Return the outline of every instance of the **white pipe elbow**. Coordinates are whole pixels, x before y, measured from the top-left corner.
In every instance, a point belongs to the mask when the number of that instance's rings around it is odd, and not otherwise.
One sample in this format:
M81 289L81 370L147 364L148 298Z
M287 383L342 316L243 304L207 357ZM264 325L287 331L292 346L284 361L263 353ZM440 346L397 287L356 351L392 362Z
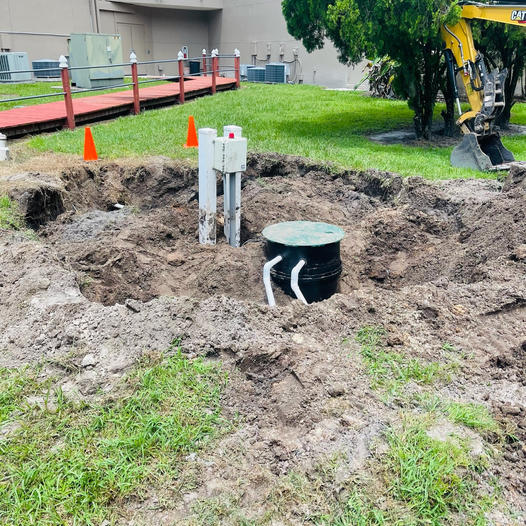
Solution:
M276 256L275 258L269 261L264 265L263 274L263 280L266 292L268 303L270 307L274 307L276 305L274 295L272 289L270 272L272 268L282 260L282 256Z
M292 270L291 275L291 287L297 298L305 304L308 305L308 303L302 293L299 287L299 274L301 270L306 263L302 258L298 263Z

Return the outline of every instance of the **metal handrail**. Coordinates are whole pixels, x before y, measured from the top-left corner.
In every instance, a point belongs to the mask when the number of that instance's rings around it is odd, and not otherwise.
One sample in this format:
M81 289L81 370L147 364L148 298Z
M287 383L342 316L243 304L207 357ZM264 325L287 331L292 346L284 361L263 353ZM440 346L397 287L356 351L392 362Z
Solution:
M61 56L59 60L59 67L63 91L54 93L12 98L0 100L0 105L4 103L51 97L63 96L66 108L66 124L69 129L75 129L75 115L73 105L73 96L79 94L102 91L112 91L118 88L132 88L133 94L133 112L136 116L141 110L139 86L145 84L156 82L178 81L180 86L178 97L180 105L185 103L185 94L184 83L185 79L210 75L212 79L211 88L211 93L215 94L217 90L217 78L219 74L235 72L235 87L240 88L240 52L236 49L234 55L219 55L218 50L212 50L210 55L203 54L199 57L185 57L180 51L177 59L165 59L139 62L134 52L130 52L130 62L124 63L88 66L69 66L65 57ZM122 83L86 89L71 90L71 80L70 71L108 68L113 67L131 67L132 83ZM165 77L159 77L140 81L138 74L138 65L159 64L161 63L178 63L178 74ZM197 61L203 64L203 70L196 73L184 74L184 64L190 61ZM0 73L31 73L58 70L54 67L13 72L4 70ZM233 65L227 64L220 67L219 63L220 59L231 59L235 59ZM175 94L167 93L168 98Z
M127 87L133 87L133 83L122 83L120 84L111 85L100 87L74 90L70 93L73 95L83 93L100 91L114 89L112 88ZM0 99L0 104L10 102L18 102L18 101L66 95L64 91L47 94L20 97L8 99ZM153 79L141 80L138 83L139 85L157 82L166 82L180 79L179 75L170 75L172 76L161 77ZM185 74L184 77L199 77L204 75L203 71L198 73L193 73ZM215 73L230 72L234 70L233 66L232 68L218 68ZM212 74L213 70L209 70L206 74Z
M129 67L133 64L130 62L126 63L122 63L101 65L77 66L67 66L68 71L91 69L99 69L115 67ZM55 71L58 69L62 69L58 66L54 67L37 69L17 70L0 70L0 74L11 73L32 73L48 71ZM137 65L144 65L162 63L176 63L180 61L179 57L172 59L165 59L146 61L137 61ZM204 59L208 60L214 58L212 55L203 55L196 57L191 57L180 59L184 62L189 61L200 61ZM214 57L220 59L223 58L238 58L233 54L225 54L223 55L217 55Z
M56 93L40 95L28 96L9 99L0 99L0 103L15 102L23 100L25 100L43 98L55 96L60 96L65 95L65 92L56 92Z

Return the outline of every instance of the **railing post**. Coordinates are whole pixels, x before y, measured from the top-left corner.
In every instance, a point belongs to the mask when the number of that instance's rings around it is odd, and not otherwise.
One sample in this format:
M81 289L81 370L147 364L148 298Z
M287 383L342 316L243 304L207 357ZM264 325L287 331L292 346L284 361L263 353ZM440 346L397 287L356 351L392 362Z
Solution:
M212 60L212 84L211 93L214 94L216 93L217 85L217 80L218 60L217 55L218 53L218 49L214 49L211 54Z
M179 101L180 104L184 104L185 100L184 85L184 65L183 61L184 59L184 55L181 50L178 54L179 77L179 84L180 88Z
M240 52L237 48L234 50L235 60L234 58L235 66L236 88L240 88Z
M132 75L133 88L134 110L134 114L137 115L140 113L140 104L139 91L138 76L138 72L137 57L133 50L132 50L130 54L131 71Z
M203 49L202 52L202 60L203 76L206 77L207 77L207 66L206 53L206 49Z
M65 102L67 123L67 127L71 130L75 129L75 117L74 113L71 93L70 80L69 76L67 59L63 54L59 58L59 66L61 69L61 76Z

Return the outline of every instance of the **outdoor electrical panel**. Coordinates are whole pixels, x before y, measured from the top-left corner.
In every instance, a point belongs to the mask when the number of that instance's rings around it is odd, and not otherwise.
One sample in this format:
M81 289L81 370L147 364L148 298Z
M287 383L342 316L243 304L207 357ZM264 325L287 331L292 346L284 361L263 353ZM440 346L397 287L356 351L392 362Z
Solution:
M213 166L214 170L224 173L234 173L246 171L247 153L247 138L227 138L221 137L214 140L214 162Z
M121 35L114 34L74 33L70 35L69 46L69 58L71 67L94 66L102 66L123 63ZM71 70L72 81L77 87L86 89L115 86L123 83L124 72L122 67L105 67L92 69Z

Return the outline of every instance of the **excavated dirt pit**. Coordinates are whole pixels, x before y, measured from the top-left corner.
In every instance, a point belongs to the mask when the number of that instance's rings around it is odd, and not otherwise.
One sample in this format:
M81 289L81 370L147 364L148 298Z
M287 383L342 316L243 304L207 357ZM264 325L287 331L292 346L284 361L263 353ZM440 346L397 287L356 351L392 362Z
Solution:
M224 399L226 415L241 414L245 424L202 462L202 478L199 488L164 512L146 514L153 525L187 516L193 501L227 492L242 493L246 510L261 507L276 478L294 469L309 470L320 456L344 450L349 456L349 474L360 470L384 428L398 419L400 407L383 403L357 359L348 359L359 351L352 337L365 325L380 325L387 330L387 345L425 360L441 360L445 342L469 355L454 381L439 388L441 397L486 405L499 420L513 427L517 441L511 441L493 474L501 477L506 501L519 513L526 511L526 374L526 173L517 170L505 181L460 180L432 184L418 178L405 179L389 173L339 171L298 158L267 154L251 155L242 190L242 248L230 248L221 233L216 247L199 246L197 232L198 203L196 170L159 158L139 166L97 163L61 172L58 176L26 173L5 179L11 196L19 201L29 223L37 229L38 239L30 241L5 232L0 236L0 332L1 364L9 366L46 361L51 375L61 370L62 389L73 396L88 397L111 390L120 377L147 351L166 349L175 338L181 338L185 352L220 358L232 374ZM261 232L268 224L289 220L313 220L336 224L346 231L341 247L343 267L339 292L327 301L307 307L278 292L276 309L266 306L261 274L265 260ZM66 355L76 366L68 370L58 365ZM140 507L131 506L127 515L144 517ZM292 511L291 523L303 523Z

